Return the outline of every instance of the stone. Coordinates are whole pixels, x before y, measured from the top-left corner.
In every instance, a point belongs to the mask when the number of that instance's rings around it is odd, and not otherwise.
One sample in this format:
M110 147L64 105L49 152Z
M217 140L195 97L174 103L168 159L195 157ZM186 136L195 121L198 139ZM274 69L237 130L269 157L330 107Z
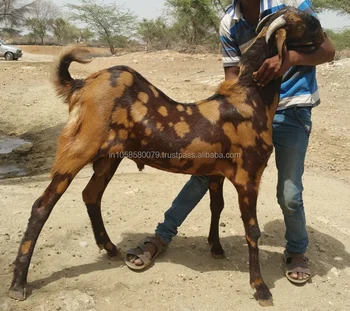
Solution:
M340 275L340 270L339 270L335 267L334 267L330 270L330 274L331 272L335 277L339 277Z
M29 142L26 142L19 146L15 148L14 148L12 152L16 154L22 155L26 155L30 152L33 147L33 144Z
M83 242L79 242L79 246L83 248L87 247L88 245L89 244L85 241L81 241Z

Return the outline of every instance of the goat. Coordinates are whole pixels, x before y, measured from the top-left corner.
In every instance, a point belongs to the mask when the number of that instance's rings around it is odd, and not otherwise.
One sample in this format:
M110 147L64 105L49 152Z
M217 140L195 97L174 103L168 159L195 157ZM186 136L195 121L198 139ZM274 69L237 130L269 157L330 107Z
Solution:
M256 205L259 185L261 177L273 148L272 139L272 122L279 100L281 78L272 81L264 87L258 86L254 80L254 74L266 59L278 54L282 63L289 45L296 49L300 46L303 50L313 50L323 42L323 32L317 19L296 9L287 8L267 17L258 26L258 36L242 55L240 72L237 79L223 82L214 95L205 100L189 104L179 103L171 99L131 68L122 65L99 71L82 80L73 79L68 70L71 62L87 63L79 54L85 51L75 47L64 50L58 61L54 78L54 84L58 94L62 96L69 105L69 120L59 137L56 159L51 172L52 180L44 192L33 205L29 222L17 255L12 283L9 292L10 297L19 300L25 300L28 269L37 239L53 208L78 172L89 163L93 164L94 174L84 190L83 195L97 244L112 257L117 256L117 249L108 236L101 215L101 199L105 189L123 158L138 155L134 160L140 167L147 165L169 172L211 176L210 189L212 221L208 240L212 246L212 254L219 256L224 253L219 241L218 224L223 205L222 186L224 178L229 179L236 188L249 251L250 275L250 284L256 291L257 298L262 305L272 304L272 296L261 275L258 254L258 240L261 235L256 214ZM203 152L210 154L240 154L240 157L198 157ZM184 157L162 157L156 153L179 154Z

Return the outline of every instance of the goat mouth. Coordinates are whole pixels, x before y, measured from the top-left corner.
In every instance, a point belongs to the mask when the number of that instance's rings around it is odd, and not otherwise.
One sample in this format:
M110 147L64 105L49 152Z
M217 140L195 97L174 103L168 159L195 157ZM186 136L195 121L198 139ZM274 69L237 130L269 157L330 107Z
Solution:
M308 43L300 44L296 44L292 43L287 46L289 50L294 50L307 53L308 52L310 53L316 50L321 44L314 42L306 42Z

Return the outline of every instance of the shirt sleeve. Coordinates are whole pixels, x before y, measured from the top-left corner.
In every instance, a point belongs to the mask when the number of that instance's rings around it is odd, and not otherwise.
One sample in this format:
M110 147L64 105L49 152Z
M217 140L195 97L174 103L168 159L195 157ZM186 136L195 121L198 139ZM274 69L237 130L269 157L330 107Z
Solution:
M235 25L235 20L233 20L231 15L225 14L222 19L220 25L220 37L222 48L223 62L223 66L226 67L239 66L240 60L241 52L237 43L231 34L231 28Z
M317 17L317 15L312 6L312 4L310 0L293 0L291 4L293 6L303 11L316 17Z

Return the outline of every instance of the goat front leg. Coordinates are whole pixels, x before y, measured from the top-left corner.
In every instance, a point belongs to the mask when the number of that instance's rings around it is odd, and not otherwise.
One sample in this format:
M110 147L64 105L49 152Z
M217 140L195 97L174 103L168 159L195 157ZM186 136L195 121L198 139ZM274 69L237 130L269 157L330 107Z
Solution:
M26 300L26 287L28 270L37 239L54 206L68 187L73 178L72 175L66 174L62 175L56 174L47 188L44 192L41 197L39 197L33 205L27 228L19 248L18 254L15 262L15 266L13 278L9 292L9 297L19 300Z
M210 198L211 220L210 230L208 238L208 242L211 247L211 253L213 257L217 259L221 259L225 258L225 254L224 250L221 245L220 241L219 232L219 226L220 216L224 206L223 189L223 185L225 177L221 176L210 176L209 188Z
M265 306L273 306L273 301L272 296L262 277L260 269L259 256L258 241L261 235L257 219L256 209L258 190L258 185L254 182L250 183L247 183L243 186L239 185L235 185L238 193L239 205L246 235L246 240L248 245L249 253L250 284L256 291L256 297L260 305Z
M93 164L94 173L88 184L83 192L83 199L86 205L96 242L101 250L105 249L107 252L109 257L112 258L117 256L117 248L111 241L106 231L103 221L101 211L101 202L103 194L108 184L112 178L116 170L122 159L116 159L102 158L96 161Z

